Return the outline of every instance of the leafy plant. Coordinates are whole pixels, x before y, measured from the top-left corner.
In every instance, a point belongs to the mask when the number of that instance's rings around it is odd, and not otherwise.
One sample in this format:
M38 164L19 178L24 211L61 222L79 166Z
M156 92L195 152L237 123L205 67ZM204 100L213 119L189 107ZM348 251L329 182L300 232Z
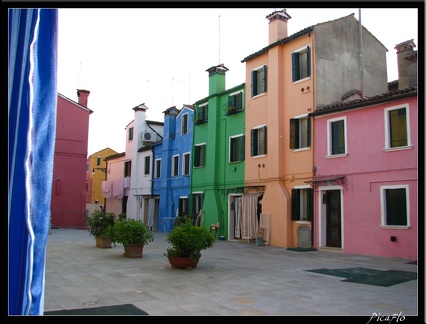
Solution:
M201 250L209 248L213 246L215 242L215 238L213 236L206 228L199 226L195 226L192 219L188 218L186 221L173 228L166 239L173 247L167 248L166 257L175 257L190 258L194 260L198 259L201 255Z
M116 218L114 213L104 213L98 210L90 216L86 216L86 226L88 227L90 235L92 235L96 237L100 237L109 238L111 234L110 230L115 224Z
M111 238L112 242L116 243L120 243L124 245L137 244L146 245L154 240L153 233L148 226L144 224L142 220L129 219L125 218L124 219L117 221L112 229L112 233Z

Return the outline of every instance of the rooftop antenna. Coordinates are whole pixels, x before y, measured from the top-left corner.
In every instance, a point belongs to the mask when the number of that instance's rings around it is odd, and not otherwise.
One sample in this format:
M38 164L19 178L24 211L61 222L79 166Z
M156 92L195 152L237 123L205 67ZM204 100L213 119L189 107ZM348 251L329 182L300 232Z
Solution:
M220 62L220 14L218 15L219 25L219 60L218 64L220 64L221 60Z
M146 87L147 91L146 89L147 97L146 95L147 99L147 102L149 102L149 98L148 100L149 94L149 88L148 90L149 86L149 80L147 80L147 86L146 84L147 89Z
M82 71L82 62L80 62L79 77L78 75L77 89L81 88L80 87L81 69ZM78 100L78 95L76 100L77 102Z
M190 97L190 87L191 75L189 75L188 88L188 104L191 104Z

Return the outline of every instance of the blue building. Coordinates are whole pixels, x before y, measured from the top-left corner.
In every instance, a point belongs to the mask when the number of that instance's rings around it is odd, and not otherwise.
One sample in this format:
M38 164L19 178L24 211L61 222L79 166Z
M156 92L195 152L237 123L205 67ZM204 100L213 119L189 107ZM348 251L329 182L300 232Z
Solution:
M163 140L153 145L154 172L153 177L153 195L155 199L159 199L158 227L158 231L169 232L177 215L185 215L189 213L188 202L188 197L190 194L190 187L191 183L190 179L192 146L193 140L193 120L194 110L191 105L184 105L182 109L178 109L174 106L169 108L164 111L164 131Z

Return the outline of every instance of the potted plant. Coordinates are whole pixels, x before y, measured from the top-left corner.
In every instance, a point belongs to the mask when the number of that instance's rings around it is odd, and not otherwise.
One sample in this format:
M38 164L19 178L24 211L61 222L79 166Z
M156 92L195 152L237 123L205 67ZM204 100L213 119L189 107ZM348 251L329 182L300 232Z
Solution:
M194 124L197 125L201 124L205 121L200 117L196 117L194 120Z
M237 112L237 110L235 106L228 106L230 107L226 108L226 114L229 115L233 114Z
M196 226L191 218L187 218L186 221L179 224L172 229L167 238L167 241L173 246L168 248L165 254L168 258L169 262L173 268L194 268L196 267L201 256L201 250L209 248L213 246L215 239L207 229L201 226Z
M91 216L86 216L86 225L89 230L90 235L95 236L96 240L96 246L102 248L111 248L111 229L115 224L116 218L114 213L104 213L100 210L96 210Z
M124 218L117 221L112 229L113 234L112 237L112 242L117 243L121 243L124 247L124 251L123 255L128 257L135 258L141 258L143 251L143 247L154 240L153 233L148 226L144 224L142 220L137 220L129 218Z

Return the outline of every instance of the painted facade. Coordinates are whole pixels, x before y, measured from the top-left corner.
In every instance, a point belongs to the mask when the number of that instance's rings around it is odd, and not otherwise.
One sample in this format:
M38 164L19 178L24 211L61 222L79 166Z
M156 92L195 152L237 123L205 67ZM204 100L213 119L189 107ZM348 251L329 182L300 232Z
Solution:
M409 88L405 90L399 90L365 100L319 109L313 114L315 127L315 163L316 175L311 182L315 190L314 198L315 214L315 240L314 244L316 248L337 248L349 253L417 259L418 199L418 135L417 123L418 117L417 88ZM342 126L341 131L336 130Z
M87 190L86 203L104 205L104 198L102 194L102 181L106 179L106 164L104 160L106 157L119 153L109 148L104 149L94 153L88 157L86 172Z
M193 123L194 110L192 106L188 105L184 105L181 110L174 107L170 107L164 111L164 132L163 141L153 144L153 168L154 172L153 179L153 195L151 203L158 206L158 216L153 218L152 213L150 224L154 230L165 232L170 232L173 225L174 221L178 215L189 215L189 209L190 182L192 159ZM150 215L148 210L145 214Z
M308 27L287 37L287 24L290 17L286 10L272 12L268 17L270 37L268 46L242 60L246 63L246 83L251 85L251 90L246 92L246 148L253 148L246 150L245 169L245 187L256 186L263 187L264 193L261 206L261 213L269 215L270 229L270 245L278 247L313 246L312 222L313 218L313 192L305 181L313 177L314 155L315 149L312 143L312 126L307 114L314 111L315 107L341 101L345 94L351 91L363 91L365 96L376 95L387 91L386 48L362 26L362 37L364 44L363 69L360 68L359 54L360 50L359 23L353 15ZM302 232L299 227L309 230Z
M107 178L102 185L102 191L106 202L105 204L106 212L112 212L118 215L125 213L127 218L138 219L142 219L145 206L142 197L152 195L152 189L151 185L152 179L152 169L145 169L145 163L148 157L152 161L152 152L151 148L152 144L162 139L164 126L162 122L152 121L146 120L146 111L148 108L145 104L141 104L133 108L135 115L134 120L127 125L125 129L126 139L125 152L105 158L107 165ZM149 175L144 173L149 171Z
M225 86L225 75L228 69L222 64L207 69L209 76L209 96L196 102L196 110L194 122L193 157L193 165L191 177L192 211L197 214L202 209L202 221L204 227L218 226L217 237L222 236L228 239L241 238L237 225L238 217L235 213L235 200L244 193L244 119L246 106L245 101L245 83L227 90Z
M88 97L91 91L83 90L77 90L78 98L78 103L58 93L56 132L51 203L51 225L54 227L64 227L85 228L86 204L86 168L87 160L88 140L89 118L93 110L87 109Z

